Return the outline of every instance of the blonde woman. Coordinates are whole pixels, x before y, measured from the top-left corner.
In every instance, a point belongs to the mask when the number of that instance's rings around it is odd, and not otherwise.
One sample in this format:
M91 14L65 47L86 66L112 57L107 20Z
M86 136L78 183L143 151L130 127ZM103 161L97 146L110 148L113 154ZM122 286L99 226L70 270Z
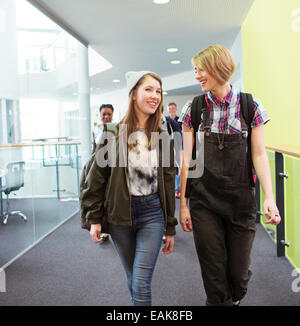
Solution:
M264 124L270 119L259 100L253 99L254 116L251 124L250 133L245 132L245 120L241 111L240 94L231 85L229 80L235 69L235 64L232 55L228 49L221 45L209 47L193 58L196 78L200 83L204 93L203 104L206 108L203 112L202 120L197 131L204 132L204 170L201 177L190 179L190 186L186 194L187 175L191 154L190 138L195 142L191 114L191 103L187 104L183 109L180 119L183 127L184 151L184 160L182 170L180 222L184 231L189 232L193 231L195 244L201 268L204 285L207 296L207 305L237 305L246 294L247 286L251 273L249 269L251 249L256 229L255 221L256 217L256 207L251 176L252 167L247 158L247 134L251 136L251 152L253 164L266 198L264 205L265 213L270 223L275 225L280 222L280 216L273 197L269 165L264 144Z
M174 192L175 172L172 143L169 142L171 157L169 166L163 166L162 161L163 146L161 140L152 136L162 134L168 137L167 132L163 132L161 127L162 115L162 83L160 78L157 74L147 71L131 71L126 74L129 103L127 112L118 127L117 145L125 139L125 148L129 155L125 156L124 151L117 151L117 162L127 162L126 166L120 164L109 169L99 167L95 162L91 168L86 188L82 193L82 205L90 207L86 217L87 223L90 227L90 234L93 241L98 242L102 241L100 236L102 226L109 225L109 232L119 255L127 276L127 283L134 306L152 305L151 292L151 282L153 273L162 243L163 236L165 236L165 243L162 249L162 253L169 254L173 251L176 220L174 216L175 208L175 197Z

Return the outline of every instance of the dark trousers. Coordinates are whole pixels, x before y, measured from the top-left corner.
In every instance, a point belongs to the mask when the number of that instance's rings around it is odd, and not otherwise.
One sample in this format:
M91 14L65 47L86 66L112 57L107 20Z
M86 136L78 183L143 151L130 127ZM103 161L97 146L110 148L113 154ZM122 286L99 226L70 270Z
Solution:
M251 275L249 268L250 264L250 255L256 229L254 215L238 217L233 215L220 215L205 208L197 205L197 209L191 211L195 246L200 264L205 289L207 297L207 305L232 305L232 302L242 299L245 295L247 291L247 285Z

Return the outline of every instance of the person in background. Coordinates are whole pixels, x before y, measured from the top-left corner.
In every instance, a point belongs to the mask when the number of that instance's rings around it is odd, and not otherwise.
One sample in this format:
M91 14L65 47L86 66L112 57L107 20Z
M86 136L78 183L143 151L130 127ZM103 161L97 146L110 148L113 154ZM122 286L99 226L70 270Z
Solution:
M163 101L161 78L155 73L148 71L131 71L126 73L127 87L129 98L128 110L125 116L117 126L116 146L126 146L120 150L116 150L116 163L125 160L126 166L119 164L114 167L102 167L94 161L89 171L86 183L81 195L81 206L90 209L86 215L86 223L92 239L95 243L103 241L100 236L102 225L108 224L110 234L119 255L127 277L127 284L131 297L134 306L148 306L152 304L152 291L151 286L153 274L161 247L164 234L166 238L162 250L163 254L170 254L174 246L175 227L178 220L174 217L175 211L175 198L174 191L175 175L173 142L169 141L166 149L160 135L170 140L169 134L162 130L162 113L161 108ZM164 152L170 152L170 164L164 164ZM99 150L103 148L106 135L104 133L99 146Z
M97 144L98 145L102 135L105 122L106 123L111 123L113 118L114 108L112 104L103 104L99 107L99 111L101 123L95 126L93 132L93 153L96 149ZM102 233L104 234L101 234L102 239L101 243L105 242L109 240L109 235L106 233Z
M100 140L103 132L103 127L105 123L109 123L112 122L114 110L114 108L112 104L102 104L99 108L100 120L100 124L98 124L94 127L93 132L93 152L94 152L96 147Z
M180 147L177 147L176 152L176 156L178 157L177 162L178 160L178 166L177 173L175 177L175 194L176 198L180 198L181 179L180 174L181 174L180 170L181 168L182 154L182 143L181 141ZM168 103L168 108L169 118L173 121L172 125L174 125L173 131L176 131L182 134L182 131L181 122L178 121L179 117L178 115L177 117L177 106L175 102L172 102Z
M253 185L252 164L247 158L247 137L251 134L251 153L254 168L265 195L264 211L269 223L275 225L280 224L281 218L273 196L270 169L264 143L264 124L270 120L264 108L258 100L254 99L254 116L250 127L248 126L241 111L240 98L240 93L232 87L229 81L235 69L234 59L230 51L221 44L209 47L194 57L193 62L196 78L200 83L205 94L203 116L197 131L204 132L204 170L202 176L192 178L186 193L186 183L192 155L192 149L195 142L191 111L191 103L187 103L183 109L180 118L183 128L184 151L181 178L180 223L184 231L193 232L195 245L202 273L203 281L207 297L206 305L236 306L247 292L248 282L252 274L249 268L251 251L256 229L256 204ZM248 129L251 127L251 133L245 133Z
M179 116L177 114L177 106L175 102L169 102L168 105L168 111L170 118L178 122L181 127L181 122L177 121L179 120Z

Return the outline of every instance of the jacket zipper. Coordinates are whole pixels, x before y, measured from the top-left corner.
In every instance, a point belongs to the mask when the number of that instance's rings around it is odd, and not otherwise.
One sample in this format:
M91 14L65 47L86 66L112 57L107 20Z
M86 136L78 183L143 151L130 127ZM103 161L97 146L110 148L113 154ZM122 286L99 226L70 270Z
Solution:
M166 197L165 193L164 180L163 175L162 178L163 191L164 199L164 203L165 219L165 226L164 231L165 231L164 233L166 234L167 223L167 219L166 204Z
M124 166L125 170L126 181L129 197L129 212L131 227L133 224L131 210L131 198L129 182L128 169L128 156L126 156L125 155L125 146L123 146L123 154L124 160L125 162L125 157L127 157L127 163L125 167ZM128 155L128 149L126 146L127 150L127 155Z
M166 196L165 191L164 178L162 162L162 148L160 151L160 158L161 168L162 185L163 190L164 202L165 221L164 233L166 234L167 223L167 219L166 202Z
M129 180L127 167L125 167L126 182L128 190L129 198L129 214L130 218L131 226L133 225L132 219L131 208L131 196L129 188Z

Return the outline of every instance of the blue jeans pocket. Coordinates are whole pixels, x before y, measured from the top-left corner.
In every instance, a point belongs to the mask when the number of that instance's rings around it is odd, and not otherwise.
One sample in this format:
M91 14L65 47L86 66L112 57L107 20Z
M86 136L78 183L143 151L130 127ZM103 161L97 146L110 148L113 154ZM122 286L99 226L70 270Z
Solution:
M161 207L161 203L159 197L157 196L151 196L149 197L145 197L145 201L144 201L146 209L147 208L159 208Z

